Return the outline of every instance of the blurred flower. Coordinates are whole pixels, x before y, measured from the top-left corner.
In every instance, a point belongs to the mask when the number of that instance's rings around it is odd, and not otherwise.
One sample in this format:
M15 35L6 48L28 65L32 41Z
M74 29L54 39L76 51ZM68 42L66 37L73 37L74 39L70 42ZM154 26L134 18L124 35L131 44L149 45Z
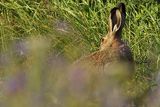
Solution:
M3 67L8 64L9 60L7 56L8 55L4 53L0 53L0 67Z
M156 81L157 87L156 87L149 91L150 92L145 94L147 94L147 97L145 99L145 103L147 106L148 107L160 107L160 72L158 72L156 79Z
M69 84L70 82L69 86L70 85L72 90L74 91L78 91L79 92L83 91L84 87L87 82L87 75L85 71L82 69L78 68L74 70L69 73Z
M61 32L68 32L69 30L69 24L65 21L61 20L57 20L55 23L55 25L54 25L56 29L57 30Z
M7 95L11 96L9 95L15 95L19 93L20 92L24 91L26 84L26 76L25 72L21 71L22 72L18 72L13 75L10 77L9 78L9 79L5 81L4 86L4 91L6 94Z
M28 46L26 41L24 40L16 40L14 44L13 45L13 49L14 53L18 56L25 56L27 54L28 50Z

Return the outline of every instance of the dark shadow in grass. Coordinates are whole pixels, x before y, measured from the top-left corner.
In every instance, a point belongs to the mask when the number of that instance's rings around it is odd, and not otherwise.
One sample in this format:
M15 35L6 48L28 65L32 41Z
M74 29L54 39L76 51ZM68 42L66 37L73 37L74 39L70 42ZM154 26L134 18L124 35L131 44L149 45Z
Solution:
M160 3L160 0L157 0L158 3Z

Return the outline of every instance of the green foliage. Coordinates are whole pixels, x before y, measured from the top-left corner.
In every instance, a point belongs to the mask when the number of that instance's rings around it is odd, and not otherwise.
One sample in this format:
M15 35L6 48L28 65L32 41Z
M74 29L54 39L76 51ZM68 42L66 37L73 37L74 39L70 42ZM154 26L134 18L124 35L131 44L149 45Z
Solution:
M136 64L136 71L134 76L132 82L125 84L129 87L126 87L129 93L128 94L135 98L139 98L139 96L144 94L149 89L154 85L154 78L155 72L159 69L160 57L160 4L153 0L148 0L144 1L138 0L106 0L107 2L103 4L102 0L51 0L37 0L33 1L25 0L1 0L0 3L0 53L7 52L10 48L13 42L19 40L25 40L32 37L39 38L43 37L50 40L50 47L48 52L52 54L52 52L58 56L65 57L68 61L73 62L81 56L85 55L98 49L99 48L100 40L107 33L108 27L108 18L110 9L114 7L118 3L122 1L126 4L126 8L127 12L126 22L125 26L123 30L123 38L129 45L131 47ZM68 102L68 106L77 106L79 102L71 98ZM41 68L41 65L34 65L38 68L30 68L38 72ZM40 75L35 73L31 78L35 78L35 83L39 84L36 75ZM93 103L87 102L88 106L98 106ZM133 85L131 90L130 85ZM2 71L8 71L7 69ZM30 84L31 86L35 84ZM10 68L14 68L13 66ZM34 63L37 64L37 62ZM0 68L1 71L1 65Z

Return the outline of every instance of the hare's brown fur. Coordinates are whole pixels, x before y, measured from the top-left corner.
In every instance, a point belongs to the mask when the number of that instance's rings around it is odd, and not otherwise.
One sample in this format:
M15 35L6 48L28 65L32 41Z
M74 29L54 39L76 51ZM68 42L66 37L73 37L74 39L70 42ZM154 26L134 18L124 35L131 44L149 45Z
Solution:
M109 27L108 34L104 37L103 38L101 42L100 49L97 51L91 54L80 59L78 62L87 62L85 63L91 62L92 65L95 65L104 66L109 63L116 62L120 62L118 63L125 62L125 63L127 62L131 68L132 70L134 66L134 63L131 51L128 45L122 41L121 36L122 29L124 25L125 21L125 14L126 16L125 9L125 5L122 3L121 3L116 7L115 7L112 9L111 10L109 18Z

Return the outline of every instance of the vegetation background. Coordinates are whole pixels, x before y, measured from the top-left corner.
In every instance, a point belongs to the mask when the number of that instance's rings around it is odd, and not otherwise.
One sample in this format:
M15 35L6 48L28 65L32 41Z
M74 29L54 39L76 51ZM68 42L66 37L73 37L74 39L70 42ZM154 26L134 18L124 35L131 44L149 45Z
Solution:
M16 107L28 104L26 100L23 100L25 95L10 95L21 88L24 80L26 81L20 71L32 71L27 74L28 81L27 86L31 93L37 92L45 94L45 89L41 89L44 85L41 79L46 76L48 78L45 83L49 84L45 86L54 92L60 93L63 92L66 86L61 82L57 80L58 76L63 78L66 73L58 72L64 70L67 62L71 63L73 62L82 56L92 52L99 48L100 39L107 33L109 12L117 3L124 2L126 5L126 9L127 13L125 26L123 30L123 38L128 44L131 47L136 64L136 71L132 80L126 84L132 87L127 88L126 93L133 98L140 101L141 98L145 96L147 92L156 86L155 77L159 69L160 59L160 4L154 0L113 0L74 0L36 0L32 1L28 0L1 0L0 3L0 73L2 84L9 88L5 88L7 94L4 99L4 93L2 90L2 106L9 97L10 104ZM71 107L77 105L82 106L80 102L72 98L64 103ZM46 67L42 67L47 59L52 60L57 59L56 63L59 63L55 67L51 67L47 64ZM47 94L48 105L52 103L57 106L58 102L55 96L49 95ZM87 107L93 106L98 107L99 103L92 103L85 103ZM52 83L56 83L57 87L52 87ZM42 77L41 71L45 69L45 72ZM56 71L56 73L50 74L49 71ZM14 100L19 99L22 103ZM17 86L11 84L21 84ZM15 83L9 82L15 80ZM6 84L2 82L6 80ZM52 63L56 64L53 60ZM22 83L18 82L22 80ZM50 81L49 77L52 78ZM63 70L59 68L64 68ZM25 89L24 93L26 93ZM31 104L27 106L33 105Z

